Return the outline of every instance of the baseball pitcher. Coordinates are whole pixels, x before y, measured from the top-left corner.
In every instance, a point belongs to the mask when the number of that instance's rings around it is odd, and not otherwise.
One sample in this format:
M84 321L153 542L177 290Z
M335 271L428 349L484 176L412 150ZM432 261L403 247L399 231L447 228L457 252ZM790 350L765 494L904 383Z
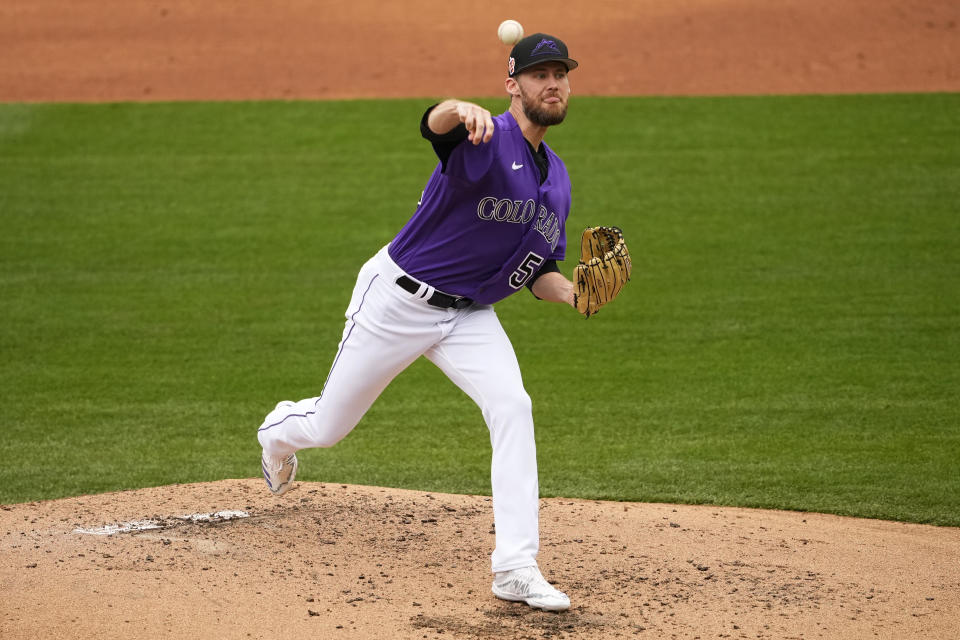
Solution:
M269 487L278 496L290 488L297 470L296 451L310 447L331 447L348 434L392 379L422 355L435 364L478 405L489 429L492 448L491 476L496 542L492 555L493 593L498 597L547 610L562 611L570 606L568 597L545 581L538 568L538 480L531 401L525 390L515 353L492 305L526 286L539 299L566 304L588 317L617 295L630 274L630 259L619 228L597 227L584 232L573 280L562 275L557 264L566 256L565 226L571 205L571 185L564 163L543 141L548 128L564 121L570 93L569 72L578 66L560 39L540 32L520 40L511 50L505 87L511 103L507 111L494 117L479 105L451 99L429 108L420 122L421 133L430 143L439 161L411 218L396 236L361 268L347 311L342 339L320 395L297 402L282 401L267 415L258 431L264 476Z

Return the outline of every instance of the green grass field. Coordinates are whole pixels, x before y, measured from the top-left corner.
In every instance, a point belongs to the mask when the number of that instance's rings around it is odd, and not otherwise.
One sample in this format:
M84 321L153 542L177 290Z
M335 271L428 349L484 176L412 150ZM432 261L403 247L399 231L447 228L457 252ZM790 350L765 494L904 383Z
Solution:
M618 301L590 321L522 292L497 307L514 342L534 404L543 495L799 509L959 526L960 513L960 94L921 95L615 99L575 98L567 123L551 131L547 141L566 159L575 187L568 237L593 224L622 225L634 256L635 278ZM428 100L409 101L212 103L92 105L0 105L0 408L0 502L7 503L164 484L259 476L257 425L278 400L316 396L334 354L354 277L362 262L390 239L411 213L435 159L416 128ZM352 434L334 449L303 451L300 479L487 494L490 443L478 409L431 365L421 360L395 381Z

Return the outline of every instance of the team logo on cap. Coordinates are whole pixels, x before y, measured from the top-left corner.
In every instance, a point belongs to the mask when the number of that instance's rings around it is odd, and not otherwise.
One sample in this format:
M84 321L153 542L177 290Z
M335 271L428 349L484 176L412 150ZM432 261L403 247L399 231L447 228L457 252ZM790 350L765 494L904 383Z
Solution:
M508 63L508 75L513 75L516 66L516 62L514 57L510 57Z
M559 48L553 40L546 39L542 39L534 48L530 55L531 57L535 56L553 54L563 55Z

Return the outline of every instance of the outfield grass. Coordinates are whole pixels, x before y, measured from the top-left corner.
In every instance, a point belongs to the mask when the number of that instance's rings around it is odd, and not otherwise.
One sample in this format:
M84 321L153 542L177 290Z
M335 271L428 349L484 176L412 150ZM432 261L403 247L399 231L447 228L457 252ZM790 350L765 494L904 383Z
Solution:
M543 494L646 501L672 501L809 510L960 526L960 94L927 95L616 99L576 98L567 123L551 132L547 140L566 159L575 187L568 237L589 224L622 225L634 254L635 277L619 301L590 320L522 293L497 306L515 345L534 402ZM335 350L354 277L363 261L391 238L411 213L434 161L416 126L427 101L0 106L0 405L2 412L0 503L259 474L256 426L276 401L317 395ZM470 400L422 360L397 379L352 434L334 449L303 451L300 479L487 494L489 445L482 419Z

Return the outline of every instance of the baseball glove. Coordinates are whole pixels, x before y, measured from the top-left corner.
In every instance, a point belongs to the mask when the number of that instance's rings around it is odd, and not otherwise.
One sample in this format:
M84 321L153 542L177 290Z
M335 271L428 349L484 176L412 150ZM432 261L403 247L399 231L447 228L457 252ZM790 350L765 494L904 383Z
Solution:
M577 310L587 318L596 313L603 306L615 299L630 278L632 265L630 256L620 228L602 226L584 229L581 239L581 252L579 264L574 268L574 300Z

